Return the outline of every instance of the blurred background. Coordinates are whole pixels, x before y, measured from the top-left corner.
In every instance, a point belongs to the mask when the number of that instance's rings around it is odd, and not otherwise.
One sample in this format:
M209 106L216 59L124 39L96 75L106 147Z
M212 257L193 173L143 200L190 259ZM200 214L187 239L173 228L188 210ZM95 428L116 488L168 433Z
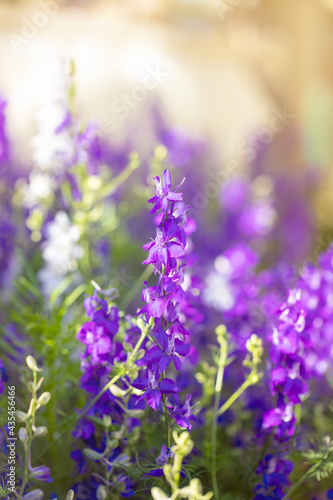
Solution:
M262 142L270 145L269 162L282 169L301 169L310 164L324 176L313 201L318 225L331 229L333 170L332 132L333 104L333 0L50 0L0 0L0 89L9 101L8 112L9 128L19 155L30 155L30 140L36 132L35 116L45 84L45 72L52 61L62 55L75 60L78 108L83 119L94 117L100 120L105 132L120 137L126 136L127 121L144 114L149 102L158 97L170 121L214 141L224 163L240 158L246 169L246 153L253 134L262 132ZM145 134L144 125L140 133Z

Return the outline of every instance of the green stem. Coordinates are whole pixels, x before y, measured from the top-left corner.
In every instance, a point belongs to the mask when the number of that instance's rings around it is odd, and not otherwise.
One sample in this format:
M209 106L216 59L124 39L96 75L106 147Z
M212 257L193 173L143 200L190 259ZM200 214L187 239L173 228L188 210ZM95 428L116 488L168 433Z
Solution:
M143 333L142 331L140 338L137 343L132 353L131 354L130 358L132 361L135 357L145 338L147 337L148 333L149 332L144 331Z
M18 500L22 498L26 484L28 480L29 470L29 453L31 445L32 439L32 426L35 426L35 418L37 399L36 384L37 386L37 373L34 369L33 374L33 385L32 398L33 402L32 406L31 415L28 420L26 425L27 435L27 439L24 445L25 454L24 463L24 471L22 483L18 497Z
M183 456L179 452L175 454L174 461L174 467L173 465L174 471L174 478L175 486L176 486L173 492L173 494L176 494L179 485L181 468L182 466Z
M295 492L302 483L318 469L322 466L322 465L330 456L330 452L327 452L325 456L321 459L319 463L313 465L296 483L290 488L286 494L282 499L283 500L289 500L291 495Z
M101 390L91 401L73 420L57 438L52 442L37 456L36 460L41 458L47 452L69 431L70 431L75 424L88 412L106 391L115 383L119 380L120 376L121 375L117 375L110 380Z
M251 377L251 373L249 376L239 388L224 404L217 412L217 416L219 416L226 412L232 405L242 394L249 386L253 385L251 381L250 382Z
M18 497L18 500L20 500L21 499L23 494L24 494L24 490L28 479L28 463L29 457L28 450L30 445L27 441L24 446L25 450L25 454L24 469L24 474L22 483Z
M166 399L164 394L162 394L162 399L164 407L164 414L165 424L167 439L167 447L169 450L171 446L170 431L169 426L169 422L167 410L166 405Z
M218 364L218 368L215 387L215 395L213 411L212 431L211 440L211 449L212 471L212 481L214 496L218 500L219 496L217 478L217 459L216 455L217 451L217 424L218 410L220 402L221 395L223 382L224 372L227 354L227 343L224 339L221 343L219 363Z
M319 464L315 464L291 487L283 498L282 500L289 500L290 497L306 479L319 467ZM320 466L322 462L321 460L320 464Z
M38 459L42 457L47 452L69 431L70 431L75 424L88 412L106 391L114 384L120 379L121 375L117 375L112 378L90 402L75 418L56 439L49 444L41 453L37 458ZM142 332L141 336L131 355L132 360L134 358L146 336L147 336L147 332Z

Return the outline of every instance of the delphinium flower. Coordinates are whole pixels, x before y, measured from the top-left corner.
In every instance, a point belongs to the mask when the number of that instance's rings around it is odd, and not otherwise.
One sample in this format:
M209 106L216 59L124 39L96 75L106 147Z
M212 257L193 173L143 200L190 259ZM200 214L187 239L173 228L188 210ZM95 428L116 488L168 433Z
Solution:
M288 478L288 476L293 469L293 463L276 454L274 455L266 455L260 463L256 473L262 476L261 484L257 485L254 490L255 494L254 500L278 500L284 498L284 488L290 484Z
M294 433L296 420L294 409L295 405L300 404L304 395L307 391L307 385L306 381L309 376L305 362L304 353L311 345L311 340L305 330L305 312L300 302L301 294L300 290L296 289L290 291L287 302L279 309L279 323L274 327L271 337L272 345L270 351L270 355L273 365L271 376L270 389L272 394L277 396L277 407L267 412L264 417L263 427L266 429L273 427L277 427L277 436L282 437L286 434L290 436Z
M219 321L221 321L226 325L232 341L237 347L245 352L245 345L248 338L254 333L258 334L264 341L269 328L269 323L265 309L262 303L263 291L266 295L275 285L275 280L271 283L267 273L258 273L256 269L259 262L259 255L243 242L231 247L215 259L214 268L207 273L203 295L203 301L206 307L216 310L220 315Z
M15 243L19 229L15 216L13 204L14 187L17 179L20 175L16 166L12 159L10 143L7 127L6 110L7 104L0 93L0 294L3 301L8 294L1 292L8 291L17 272L18 264L15 252Z
M80 235L80 231L79 227L71 223L67 214L63 211L58 211L52 221L47 222L44 229L45 235L45 240L42 244L42 253L45 263L44 267L39 271L38 276L45 296L49 296L50 294L68 274L70 272L75 271L78 267L78 260L82 257L84 252L82 247L79 243Z
M304 405L304 398L310 392L309 384L320 383L322 388L324 381L324 375L330 371L332 360L332 350L327 348L332 342L333 307L332 303L333 289L333 246L319 257L317 265L309 264L304 266L295 288L289 290L287 301L277 308L276 315L271 317L273 328L268 338L271 345L269 352L270 358L267 377L270 381L270 391L276 402L275 406L265 412L263 419L263 430L272 432L275 442L284 442L294 435L297 421L296 412L297 405ZM316 391L309 397L316 399Z
M2 169L1 167L9 161L9 142L7 134L6 123L5 112L6 106L6 102L0 92L0 173Z
M154 178L156 185L156 195L148 201L153 205L151 213L161 210L160 223L156 226L156 238L142 247L149 253L143 264L154 266L154 272L157 277L157 282L156 286L150 286L146 282L141 298L147 303L140 311L147 321L153 320L151 347L147 346L145 355L139 362L140 366L144 366L143 372L132 384L135 388L143 391L141 398L146 400L148 404L156 411L163 405L166 419L177 418L181 427L191 427L189 420L193 417L188 398L185 404L186 408L180 408L178 401L178 394L181 390L172 379L166 376L166 370L172 362L176 370L181 371L182 359L190 352L189 333L179 319L181 305L186 299L186 294L182 287L184 271L182 260L185 254L186 238L186 233L183 227L186 222L187 207L179 214L175 214L176 204L182 200L182 194L171 189L171 173L166 169L163 174L163 183L159 177ZM176 402L175 406L168 407L167 398Z
M86 478L77 483L73 488L79 500L82 492L87 488L92 498L105 487L114 494L118 493L122 497L128 497L133 495L130 479L123 472L123 465L130 460L124 451L139 422L135 417L131 417L131 400L119 402L118 395L126 392L119 388L116 396L109 390L100 396L82 419L81 418L73 434L76 439L80 439L89 449L86 458L79 449L73 451L71 456L77 465L79 473L87 475L89 468L87 462L87 458L96 462L96 457L100 459L100 468L106 472L103 481L97 480L93 474L89 476L89 482ZM82 325L77 335L77 339L85 345L85 350L81 357L81 368L83 372L81 379L81 387L95 398L108 382L112 371L117 363L126 363L127 353L123 345L127 343L132 344L134 339L140 332L139 328L132 324L129 317L121 318L117 307L109 305L102 292L95 291L93 296L85 298L84 305L89 321ZM96 419L100 421L100 425L96 424ZM120 332L122 337L118 339Z
M289 291L288 300L278 309L278 318L270 338L272 345L270 351L270 356L272 365L270 386L272 395L277 395L277 407L266 414L264 420L264 428L277 427L278 433L283 433L287 430L289 434L293 433L295 420L294 406L302 402L303 396L308 392L308 385L307 380L311 377L321 378L330 368L333 354L331 349L326 349L332 342L333 307L332 303L333 289L333 246L319 257L318 265L309 264L304 267L296 287Z

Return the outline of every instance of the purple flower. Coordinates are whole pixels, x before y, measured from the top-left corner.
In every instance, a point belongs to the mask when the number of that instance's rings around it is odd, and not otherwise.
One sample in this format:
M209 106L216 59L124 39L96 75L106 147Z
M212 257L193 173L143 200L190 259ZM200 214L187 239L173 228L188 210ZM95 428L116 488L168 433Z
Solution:
M184 244L178 240L178 238L174 236L170 236L164 229L158 227L156 231L156 238L151 242L143 245L144 250L149 252L147 259L141 263L147 265L154 264L158 270L162 265L173 268L175 267L177 259L185 255L185 251Z
M48 467L44 466L39 466L37 467L29 467L30 472L34 478L42 482L52 482L50 469Z
M160 375L159 373L148 368L144 376L136 378L132 384L136 388L145 392L139 399L146 399L147 403L151 407L156 411L160 405L161 401L162 394L173 394L177 393L181 391L176 385L172 379L166 378L160 380Z
M163 184L159 176L154 177L155 182L156 186L156 195L147 202L154 204L154 206L150 213L152 214L156 213L160 208L165 214L168 209L168 205L169 201L173 202L177 202L182 200L182 194L174 192L183 184L184 180L177 187L173 192L171 189L171 176L169 170L165 169L163 173Z
M258 475L262 475L262 480L261 484L257 485L254 491L256 494L254 500L281 500L284 496L284 488L289 485L288 476L293 469L293 463L282 458L278 455L266 455L264 459L261 461L257 470Z
M171 451L166 445L162 445L161 450L161 452L159 456L156 460L156 462L159 467L159 468L152 469L147 475L146 473L147 476L162 477L164 474L163 469L164 465L168 464L170 459L173 455Z
M169 171L165 170L163 176L163 186L159 177L155 177L156 189L156 196L148 201L155 204L151 213L156 213L160 208L162 212L155 219L156 226L156 239L142 247L149 252L148 257L142 264L154 265L154 273L158 275L158 281L156 286L150 286L145 282L146 287L142 293L142 300L146 302L145 306L138 312L144 314L147 324L153 319L150 340L147 345L145 355L136 362L138 366L146 367L144 375L137 378L132 384L135 388L145 391L139 400L145 399L149 405L156 411L161 404L162 394L171 396L181 391L172 379L164 377L172 362L177 371L181 371L182 359L190 353L191 348L190 344L185 342L185 338L189 333L180 320L181 308L186 302L186 293L182 286L184 282L184 272L186 264L186 236L187 218L186 214L189 208L179 203L182 199L182 194L171 191L171 176ZM165 405L165 410L170 412L173 418L183 426L190 428L188 420L191 416L189 398L183 407Z
M169 409L171 417L173 418L180 427L190 429L192 428L192 423L191 425L190 420L195 420L195 417L192 412L192 408L190 403L192 396L191 394L187 394L185 404L181 406L178 402L175 406L170 406Z
M172 361L173 361L176 370L181 371L181 362L179 356L187 356L190 350L190 345L185 343L172 335L167 335L165 331L161 328L159 328L158 332L155 334L158 342L158 344L149 349L142 360L140 360L140 364L146 364L149 366L158 366L161 373L164 372Z

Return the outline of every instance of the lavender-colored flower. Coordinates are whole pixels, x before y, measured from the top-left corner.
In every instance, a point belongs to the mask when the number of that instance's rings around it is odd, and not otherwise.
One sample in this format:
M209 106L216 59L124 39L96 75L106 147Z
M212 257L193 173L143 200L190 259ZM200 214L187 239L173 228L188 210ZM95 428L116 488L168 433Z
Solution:
M174 394L178 393L182 390L177 387L175 383L172 379L166 378L160 380L160 374L158 371L154 371L148 368L144 376L139 377L133 381L132 385L137 389L144 391L144 393L139 399L145 399L150 407L151 407L156 411L161 403L162 394Z
M39 481L44 482L52 482L51 476L51 472L49 468L45 466L39 466L37 467L29 467L30 472L33 477Z
M190 349L190 345L185 343L172 335L167 335L165 331L161 328L159 328L155 335L158 342L158 344L150 348L140 362L140 365L145 364L149 366L158 366L161 373L165 371L171 362L173 362L176 370L181 371L181 361L179 356L188 356Z
M7 134L5 112L7 103L0 94L0 172L1 170L1 166L9 162L9 142Z
M261 461L256 473L262 475L262 480L261 484L256 486L255 491L256 495L254 500L281 500L284 496L283 490L289 483L287 475L288 476L293 469L293 463L277 455L266 455L264 459Z
M185 264L182 260L186 253L186 213L189 208L178 204L182 199L182 194L171 192L171 176L169 171L165 170L163 176L163 186L159 177L155 177L156 189L156 196L148 201L155 204L151 213L156 213L160 208L162 213L157 216L155 221L157 225L155 240L143 246L144 250L149 252L148 257L142 264L152 264L154 268L154 273L158 275L158 282L156 286L151 287L146 283L141 297L146 303L139 313L145 316L147 323L153 319L152 335L156 338L147 348L145 355L136 363L140 366L146 366L144 374L139 376L132 384L135 388L145 391L140 400L145 399L149 405L156 411L160 406L162 399L162 395L170 395L177 394L180 390L172 379L166 377L165 373L172 361L177 371L181 370L182 358L189 354L191 347L185 340L189 333L180 321L181 307L186 301L186 294L183 288ZM184 407L170 407L173 417L183 423L189 411L189 399ZM182 420L180 414L185 416Z
M167 211L169 202L178 202L182 200L182 194L174 192L183 184L184 180L172 191L171 188L171 176L169 170L165 169L163 173L163 183L159 176L154 177L155 182L156 186L156 195L147 202L154 204L151 214L155 213L161 209L165 214Z
M183 428L190 429L192 428L192 424L189 422L196 419L192 412L192 408L190 404L192 396L190 393L186 397L186 402L182 405L177 403L173 406L168 407L171 417L175 420L178 425Z

